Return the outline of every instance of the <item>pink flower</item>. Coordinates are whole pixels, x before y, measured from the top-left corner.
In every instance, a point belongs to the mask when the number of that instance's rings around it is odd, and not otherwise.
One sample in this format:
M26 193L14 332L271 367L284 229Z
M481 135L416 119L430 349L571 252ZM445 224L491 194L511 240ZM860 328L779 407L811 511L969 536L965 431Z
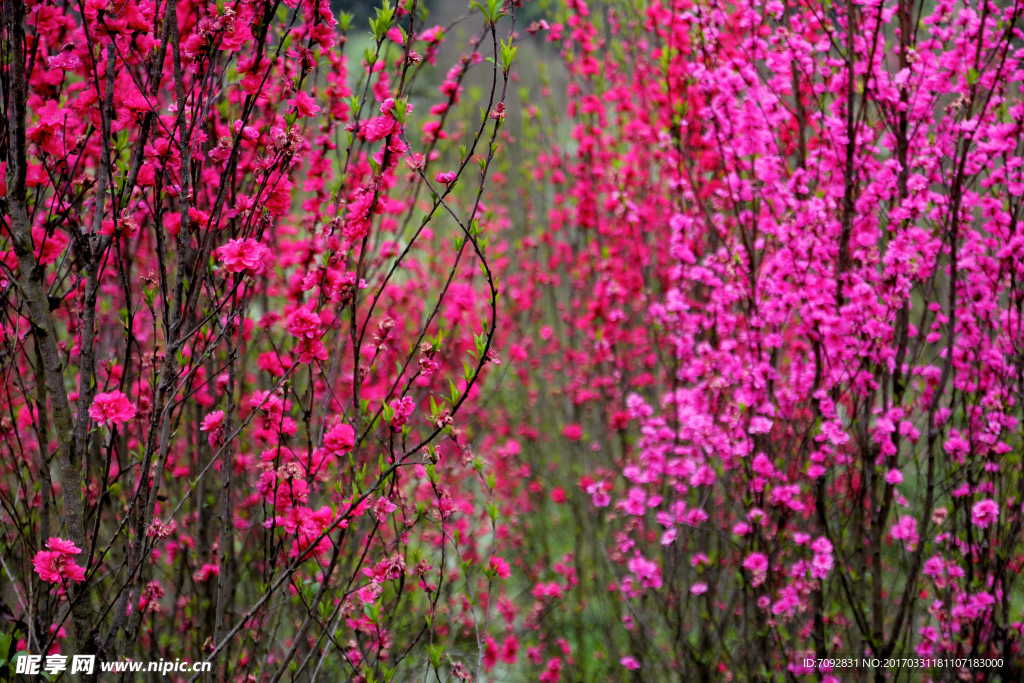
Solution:
M83 551L71 541L55 537L52 537L48 539L46 546L52 550L68 556L79 554Z
M391 401L390 406L394 411L390 423L393 428L399 429L407 423L416 407L415 401L411 397L405 396L400 399L395 399Z
M510 635L503 643L499 655L499 659L503 662L509 664L513 664L518 660L519 643L517 639L514 635Z
M191 207L188 212L189 222L189 228L193 230L197 230L208 225L209 221L209 214L195 207Z
M380 584L372 582L357 591L357 597L364 603L373 603L382 592Z
M997 503L991 499L986 499L973 504L971 518L973 524L978 527L984 529L997 520L999 513L999 508Z
M226 417L223 410L219 410L210 413L205 416L199 430L205 432L209 432L208 437L208 442L211 447L218 447L223 441Z
M916 519L909 515L902 516L898 523L894 525L891 531L893 538L903 540L909 550L913 550L916 546L918 540L917 525Z
M572 441L579 441L582 437L583 431L581 425L573 423L565 425L562 431L563 436Z
M812 577L820 579L825 579L833 567L834 563L834 559L831 553L815 554L812 561L811 573Z
M314 339L320 336L321 332L321 318L319 314L312 310L315 305L315 300L311 300L308 304L297 309L287 317L287 322L288 330L293 335L299 338Z
M368 119L362 126L360 131L365 139L370 142L375 142L384 139L394 131L396 122L392 116L388 115Z
M700 595L704 594L708 591L708 587L707 583L703 582L697 582L692 585L690 591L692 593L695 595Z
M287 104L296 109L299 117L309 118L314 116L321 111L320 107L316 105L315 100L304 91L298 91L295 97L287 100Z
M57 55L48 58L48 64L50 69L60 69L66 71L71 71L77 68L81 63L79 58L74 52L62 52Z
M457 512L459 508L448 491L443 488L436 504L440 515L442 519L446 519L456 512Z
M586 492L591 495L594 505L599 508L606 507L611 503L611 497L607 492L610 487L604 482L598 482L586 486Z
M762 553L756 552L746 556L742 566L753 574L751 584L756 587L764 583L769 565L767 557Z
M895 486L901 484L903 481L903 475L899 470L895 469L890 469L887 473L885 477L886 482L891 485Z
M450 172L440 172L436 175L435 180L439 183L448 185L454 182L457 176L455 172L448 171Z
M640 668L640 663L634 657L630 656L625 656L620 659L620 664L627 669L631 670L635 670Z
M54 230L50 233L40 226L32 227L32 240L35 247L35 251L36 257L40 265L47 265L55 262L60 256L71 240L62 232L58 230Z
M265 260L270 254L270 250L265 246L251 238L243 240L231 240L217 250L218 255L228 271L237 273L247 271L255 275L263 274L266 265Z
M129 215L127 211L123 211L122 216L116 223L111 220L105 220L101 222L100 234L114 236L134 237L139 231L139 226L135 220Z
M193 574L193 580L197 582L205 582L209 580L214 576L219 576L219 567L217 564L205 563L200 568L200 569Z
M497 644L489 634L486 639L486 644L482 662L486 671L491 671L496 666L498 659L498 653Z
M662 588L662 583L661 571L656 562L648 560L637 553L627 564L627 568L637 576L643 586L656 589Z
M85 570L71 559L72 556L83 552L73 542L54 537L48 540L46 545L51 550L39 550L32 560L35 570L42 580L51 583L62 583L66 580L85 581Z
M92 405L89 409L89 415L100 424L115 423L126 423L133 419L137 412L136 408L120 390L96 395Z
M926 576L935 577L941 576L944 571L945 563L942 557L936 555L926 560L922 571Z
M550 493L551 500L555 503L559 505L565 504L567 499L564 489L560 488L554 488Z
M490 568L499 578L506 580L510 578L511 574L510 567L506 560L498 556L490 557Z
M823 536L816 538L811 545L811 549L817 554L831 554L833 551L833 545L828 539Z
M397 506L388 499L384 497L380 497L373 507L373 512L375 517L379 523L385 523L388 515L396 510Z
M298 361L301 364L311 364L314 359L322 361L326 361L329 356L326 348L320 340L302 339L297 349L299 354Z
M435 26L428 29L419 34L418 38L429 44L432 43L437 43L443 40L444 30L442 26Z
M347 453L353 449L355 444L355 435L354 428L350 425L341 423L335 426L324 436L324 444L325 448L335 454Z
M545 671L538 676L538 680L541 683L557 683L561 678L562 661L558 658L550 658L547 663Z

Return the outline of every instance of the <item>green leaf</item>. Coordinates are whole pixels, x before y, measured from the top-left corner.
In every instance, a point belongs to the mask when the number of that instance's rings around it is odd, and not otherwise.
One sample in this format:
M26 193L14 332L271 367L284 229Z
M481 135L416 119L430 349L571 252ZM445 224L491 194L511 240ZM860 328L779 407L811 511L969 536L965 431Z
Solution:
M10 653L10 647L13 640L13 633L9 634L0 634L0 668L8 661L8 656Z
M501 46L500 51L502 63L501 64L503 72L507 74L518 53L518 47L512 45L512 37L509 37L507 44L505 41L501 41Z

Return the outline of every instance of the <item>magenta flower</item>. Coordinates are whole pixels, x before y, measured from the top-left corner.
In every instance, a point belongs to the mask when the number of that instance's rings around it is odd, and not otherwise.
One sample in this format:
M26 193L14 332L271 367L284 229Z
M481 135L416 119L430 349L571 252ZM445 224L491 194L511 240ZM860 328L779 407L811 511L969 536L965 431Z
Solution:
M366 140L370 142L375 142L384 139L394 131L396 122L394 118L390 115L378 116L366 121L361 128L361 132Z
M898 523L892 527L891 531L893 539L903 540L909 550L913 550L916 546L918 540L917 523L916 519L909 515L902 516Z
M631 670L635 670L640 668L640 663L634 657L630 656L625 656L620 659L620 664L627 669Z
M307 305L299 308L289 315L287 321L288 331L297 338L314 339L320 336L321 332L321 316L311 308L316 302L311 300Z
M975 503L972 508L971 519L973 524L982 529L986 528L998 519L999 511L998 503L991 499L987 499Z
M933 577L939 577L943 574L945 567L945 562L942 557L936 555L925 561L922 573L927 576Z
M37 259L40 265L47 265L55 262L61 255L71 240L60 231L55 231L50 235L41 227L37 226L32 228L32 241L36 246L35 250Z
M500 660L508 664L513 664L518 660L519 643L517 639L514 635L509 635L503 643L499 656Z
M382 590L379 583L371 582L357 591L357 597L364 603L372 603L376 601L377 597L381 594Z
M211 447L217 447L222 443L224 435L226 418L223 410L219 410L210 413L205 416L199 430L203 432L208 432L208 442Z
M373 513L378 522L382 524L387 521L387 516L396 510L397 506L388 499L382 496L378 500L373 507Z
M581 425L575 423L571 423L564 426L561 434L571 441L579 441L582 437L583 431Z
M72 71L78 67L81 62L78 56L72 52L62 52L54 56L48 57L48 64L51 69L60 69L66 71Z
M457 512L459 508L448 491L443 489L436 503L439 513L442 519L446 519L456 512Z
M225 419L225 414L223 410L219 410L210 413L205 416L199 431L207 432L222 426Z
M817 554L831 554L833 551L833 544L826 538L822 536L815 539L810 548Z
M288 105L294 107L297 111L299 117L308 118L315 116L320 111L320 107L316 105L315 101L309 94L304 91L299 91L294 97L287 100Z
M500 557L495 556L490 558L490 568L499 578L506 580L510 578L511 574L511 570L507 561Z
M345 424L338 424L325 434L324 439L324 444L325 448L335 454L339 454L349 452L354 448L355 442L355 434L354 429L351 425Z
M82 552L72 541L54 537L50 537L47 542L47 547L53 550L69 556L78 554Z
M663 582L660 569L656 562L648 560L637 553L627 564L627 568L634 573L644 587L657 589L661 588Z
M92 405L89 409L89 415L100 424L119 423L125 423L131 421L136 415L136 408L120 390L96 395Z
M33 559L35 570L42 580L51 583L62 583L66 580L72 580L80 582L85 579L85 570L71 559L72 556L83 552L69 540L53 537L48 540L46 545L51 550L39 550Z
M262 274L266 266L266 259L270 255L270 251L267 247L253 239L249 238L244 240L230 240L223 246L218 249L219 260L224 263L227 270L234 273L247 272L256 275Z
M448 171L450 172L439 172L435 178L436 182L448 185L454 182L457 176L455 172Z
M834 556L830 553L824 553L822 554L815 554L812 561L811 574L814 578L825 579L834 565Z
M443 27L439 26L434 26L426 30L417 37L429 44L432 43L438 43L443 39L444 33Z
M756 587L762 584L766 578L769 565L767 557L763 553L755 552L746 557L742 566L753 574L751 584Z
M407 423L416 407L415 401L411 397L405 396L400 399L395 399L391 401L390 406L394 411L390 423L393 428L399 429Z
M811 574L813 578L823 579L827 577L834 565L833 548L832 544L825 537L820 537L811 545L815 553L812 560L811 569Z
M219 576L219 567L217 564L205 563L193 575L193 580L197 582L205 582L210 580L214 576Z

